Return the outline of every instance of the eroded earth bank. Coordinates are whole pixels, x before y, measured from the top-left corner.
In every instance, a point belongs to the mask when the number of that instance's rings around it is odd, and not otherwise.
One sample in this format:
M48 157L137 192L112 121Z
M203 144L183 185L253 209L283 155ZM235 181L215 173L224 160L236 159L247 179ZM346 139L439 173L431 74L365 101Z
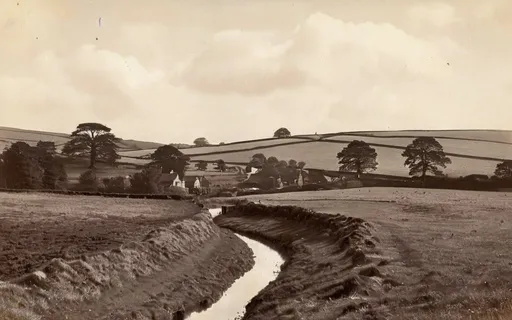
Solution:
M87 198L80 204L80 198L73 198L75 205L69 202L70 198L56 197L49 200L43 195L28 195L21 200L11 195L3 195L2 235L8 237L2 242L1 263L6 266L0 280L0 320L40 319L103 320L112 319L183 319L188 313L204 309L219 299L232 283L250 269L254 263L253 254L249 247L229 230L219 228L213 222L210 214L192 203L172 201L149 202L126 200L118 203L113 200ZM105 211L101 214L85 210L91 201L99 201ZM31 215L32 205L39 206L43 201L46 209L40 209L37 215ZM27 207L15 213L5 208L21 208L21 202ZM140 214L144 210L152 212Z
M375 309L382 305L384 293L401 284L380 269L389 262L379 254L379 239L372 236L372 226L362 219L348 217L340 215L327 215L292 206L266 206L250 203L228 207L228 212L213 219L218 225L265 242L280 251L288 259L282 266L279 276L250 301L243 320L294 319L326 320L333 319L385 319L386 317Z

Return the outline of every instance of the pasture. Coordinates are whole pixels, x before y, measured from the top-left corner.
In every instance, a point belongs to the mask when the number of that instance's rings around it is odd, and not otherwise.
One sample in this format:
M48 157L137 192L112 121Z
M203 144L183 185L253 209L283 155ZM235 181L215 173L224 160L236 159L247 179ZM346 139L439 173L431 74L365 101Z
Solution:
M483 319L510 319L512 315L512 294L509 288L512 278L510 267L512 263L512 220L510 216L512 205L512 195L505 193L496 193L465 191L379 188L264 195L242 197L248 200L273 205L295 205L325 213L339 213L347 216L363 218L373 226L372 234L378 241L379 255L387 257L388 263L378 268L384 274L393 275L400 285L390 288L381 299L381 308L373 310L378 314L387 315L392 319L443 319L448 320Z
M449 177L458 177L473 174L481 174L492 175L497 164L505 159L512 159L512 134L508 131L448 131L412 131L364 132L300 136L282 139L272 139L233 143L225 145L184 149L180 151L190 156L192 161L214 161L221 159L229 163L248 163L254 153L263 153L266 157L275 156L281 160L288 160L293 159L306 162L308 168L313 168L331 170L338 170L336 155L352 140L364 140L375 148L378 154L378 168L374 173L387 175L408 176L408 168L404 167L404 159L401 154L406 146L411 143L414 137L431 135L436 137L453 162L444 171ZM122 156L138 157L150 154L155 150L145 150L121 152ZM123 158L123 162L130 162L140 164L148 161L143 159Z

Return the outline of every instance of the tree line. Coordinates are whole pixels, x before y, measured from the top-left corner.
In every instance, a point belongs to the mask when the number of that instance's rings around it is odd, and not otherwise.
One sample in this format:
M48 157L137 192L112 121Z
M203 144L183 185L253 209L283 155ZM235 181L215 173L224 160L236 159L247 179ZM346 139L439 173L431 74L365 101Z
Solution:
M443 171L452 161L445 153L441 144L433 137L418 137L411 142L400 155L405 158L404 165L409 168L409 175L413 177L420 177L425 184L428 175L430 174L436 177L444 177ZM376 170L378 166L376 150L367 143L360 140L353 140L336 155L340 165L339 170L344 171L355 172L359 179L362 174ZM512 179L512 160L505 160L496 166L494 173L494 178L505 180Z
M126 186L126 177L119 177L99 179L96 175L96 163L101 162L114 166L121 157L118 152L120 139L113 134L111 128L99 123L82 123L70 134L70 140L65 143L59 155L55 143L50 141L39 141L36 146L31 146L24 142L14 142L0 154L0 187L16 189L60 189L67 188L68 177L65 168L65 163L77 158L88 158L88 170L80 175L79 184L86 188L93 189L101 187L111 190L118 190ZM190 158L171 144L158 147L149 157L150 162L130 177L131 192L150 193L159 193L158 182L162 173L176 172L182 178L190 165ZM420 137L413 140L401 154L405 159L404 163L409 169L409 175L422 178L425 182L427 175L443 176L443 171L452 160L446 155L441 144L434 137ZM376 170L378 166L376 150L364 141L354 140L341 150L337 155L339 170L355 172L358 178L364 173ZM289 160L285 161L273 156L267 158L261 153L256 153L250 160L246 168L248 173L253 167L272 175L292 176L306 165L304 161ZM505 160L497 165L494 174L497 179L512 180L512 160ZM291 133L285 128L280 128L275 133L275 137L286 137ZM215 170L224 171L228 168L223 160L217 160ZM204 160L196 164L198 170L206 170L207 164Z

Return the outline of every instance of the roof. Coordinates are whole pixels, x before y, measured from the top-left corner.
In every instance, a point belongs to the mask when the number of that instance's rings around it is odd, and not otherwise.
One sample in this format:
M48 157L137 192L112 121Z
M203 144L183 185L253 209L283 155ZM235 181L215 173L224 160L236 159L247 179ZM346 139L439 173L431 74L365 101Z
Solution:
M178 175L178 173L174 172L172 173L165 173L161 174L161 176L159 180L159 183L162 184L173 183L173 182L176 178Z

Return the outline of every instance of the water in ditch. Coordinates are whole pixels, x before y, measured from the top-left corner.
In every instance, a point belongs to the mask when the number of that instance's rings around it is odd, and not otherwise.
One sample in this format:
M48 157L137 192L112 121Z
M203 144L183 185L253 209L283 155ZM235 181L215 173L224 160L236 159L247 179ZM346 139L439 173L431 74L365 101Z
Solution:
M232 286L224 293L222 298L205 311L198 313L193 313L186 319L193 320L210 320L214 319L225 320L233 320L238 319L244 314L247 303L273 280L278 276L281 264L285 262L282 257L275 251L259 242L237 234L253 251L255 258L255 263L254 267L240 278L234 282ZM220 214L221 209L210 209L210 213L214 216Z

